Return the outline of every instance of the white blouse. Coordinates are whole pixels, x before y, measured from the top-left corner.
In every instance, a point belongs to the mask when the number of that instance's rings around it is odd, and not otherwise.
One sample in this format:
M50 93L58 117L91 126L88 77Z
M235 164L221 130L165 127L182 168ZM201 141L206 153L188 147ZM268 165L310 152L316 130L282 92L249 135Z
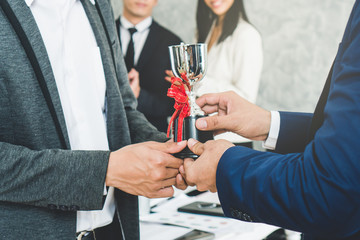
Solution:
M208 53L208 61L207 72L204 78L197 85L195 90L198 97L206 93L214 93L232 90L249 101L255 103L258 91L263 62L263 53L261 36L257 30L249 23L241 19L238 24L232 35L219 44L215 43ZM225 133L216 136L216 139L225 139L235 143L251 141L232 133ZM208 44L212 30L211 30L206 41Z

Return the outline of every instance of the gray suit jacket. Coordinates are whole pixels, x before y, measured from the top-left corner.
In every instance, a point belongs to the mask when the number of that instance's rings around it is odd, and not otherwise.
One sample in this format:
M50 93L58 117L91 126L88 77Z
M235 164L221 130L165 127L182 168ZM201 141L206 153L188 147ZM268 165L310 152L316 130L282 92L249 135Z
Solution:
M70 151L65 121L53 73L42 38L30 10L23 0L5 0L9 3L29 39L46 81L61 129L66 141L67 149L61 149L61 144L48 108L30 63L20 42L4 13L0 10L0 239L74 239L76 228L76 210L96 210L102 208L102 196L109 155L109 151ZM165 136L148 123L142 114L136 111L136 101L128 84L127 74L121 53L111 9L107 0L97 0L104 17L106 27L112 44L109 46L98 12L89 0L83 0L83 5L92 26L101 54L106 78L107 92L107 121L109 146L112 151L132 143L148 140L165 141ZM117 210L127 240L139 238L137 198L116 189ZM115 67L111 55L110 48L115 52Z

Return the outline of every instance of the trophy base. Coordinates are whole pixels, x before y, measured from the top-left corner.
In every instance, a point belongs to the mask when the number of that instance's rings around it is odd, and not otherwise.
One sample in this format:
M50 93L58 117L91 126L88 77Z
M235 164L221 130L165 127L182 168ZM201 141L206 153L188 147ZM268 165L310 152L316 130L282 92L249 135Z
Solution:
M181 151L181 152L173 154L173 156L175 156L177 158L183 159L187 158L198 159L196 158L200 157L192 152L191 151L187 146L186 148Z
M199 130L195 127L195 123L197 119L204 117L206 117L202 115L197 115L199 116L191 116L184 118L183 125L182 141L183 140L187 140L191 138L195 139L203 143L209 140L213 140L213 135L212 131L203 131ZM190 158L197 159L198 155L194 154L188 147L187 147L180 152L174 154L175 157L183 159L186 158ZM178 120L177 118L174 122L174 140L176 141L177 138Z

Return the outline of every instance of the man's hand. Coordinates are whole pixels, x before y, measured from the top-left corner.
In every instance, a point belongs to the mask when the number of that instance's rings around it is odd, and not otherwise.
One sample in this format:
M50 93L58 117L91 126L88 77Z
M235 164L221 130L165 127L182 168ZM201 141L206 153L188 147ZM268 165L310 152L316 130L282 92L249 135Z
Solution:
M267 137L269 132L271 121L271 114L270 112L251 103L239 96L233 91L214 94L206 94L198 98L196 102L206 114L217 113L216 115L199 119L196 121L196 127L200 130L214 130L215 135L228 131L236 133L244 137L254 140L265 140Z
M209 141L204 144L193 139L188 140L188 146L190 150L200 157L195 161L189 158L185 159L184 166L180 168L180 172L185 179L187 184L191 186L196 185L199 191L204 191L209 190L212 192L217 192L216 183L216 174L218 163L221 157L226 150L235 145L230 142L223 140Z
M179 173L179 167L183 164L183 160L174 157L171 154L179 152L186 147L186 141L177 143L173 142L160 143L154 142L148 142L126 146L110 154L106 179L106 185L115 187L121 190L134 195L141 195L150 198L170 197L175 193L172 187L176 182L176 177Z
M176 177L176 181L174 186L179 189L181 190L185 190L188 186L186 182L182 176L180 172L179 172ZM172 137L171 139L167 141L170 142L174 142L174 140ZM183 170L183 165L181 165L179 169L182 168Z
M141 88L140 87L139 73L133 68L132 68L128 74L129 82L131 88L136 98L138 98L140 93Z

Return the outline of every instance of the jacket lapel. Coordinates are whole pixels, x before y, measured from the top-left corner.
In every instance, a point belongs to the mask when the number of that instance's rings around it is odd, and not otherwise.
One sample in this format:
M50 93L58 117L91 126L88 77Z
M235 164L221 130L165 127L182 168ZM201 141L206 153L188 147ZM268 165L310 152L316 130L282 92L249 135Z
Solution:
M101 19L95 6L88 1L90 0L82 0L82 3L89 20L91 26L95 36L98 45L101 51L101 56L103 64L105 75L107 91L107 97L111 96L116 93L111 90L115 87L113 86L114 80L113 82L114 76L116 79L116 71L111 55L112 48L115 44L117 36L114 32L109 30L115 23L111 23L106 20L108 19L104 17L105 29ZM96 1L100 6L99 10L100 10L103 16L107 16L108 13L104 12L103 7L101 7L102 1ZM109 46L108 40L106 36L106 31L108 32L111 46Z
M110 149L115 150L125 145L130 144L130 133L126 117L123 116L127 113L121 112L122 106L118 103L122 103L122 97L120 93L115 67L112 61L111 50L115 53L120 53L118 38L115 27L115 21L112 22L106 21L112 18L104 18L105 28L101 22L101 19L95 6L90 4L88 0L82 0L83 5L93 30L97 43L101 50L101 55L105 74L107 91L106 94L108 100L107 103L107 114L108 136ZM116 189L115 192L115 197L117 201L117 209L120 225L124 234L124 239L139 239L138 205L137 197ZM97 0L97 4L99 4L101 13L104 16L109 16L111 13L109 7L104 5L107 2L103 1ZM123 69L118 69L119 73L119 76L125 77L127 82L127 72L123 64ZM109 47L108 41L106 36L105 29L108 32L111 46ZM115 55L116 61L120 61L121 55L119 54ZM126 74L121 76L121 72Z
M57 88L54 75L51 66L44 43L37 25L35 20L30 9L26 4L24 0L8 0L9 5L11 9L12 9L25 33L34 52L45 80L45 84L49 92L51 101L55 109L56 116L60 124L61 130L63 135L65 139L66 147L70 149L70 145L66 127L66 125L60 99Z
M120 32L120 24L121 26L120 20L120 16L116 21L116 29L118 36L119 39L121 39ZM121 45L121 40L120 42L120 47Z
M83 5L91 25L99 48L101 53L102 62L104 69L106 84L107 110L107 120L109 145L111 150L115 150L130 143L130 132L126 127L129 123L120 121L120 120L124 120L124 113L122 109L125 103L123 101L124 98L130 100L129 96L121 95L120 91L124 92L124 91L133 96L129 86L129 91L125 91L124 89L120 89L119 86L123 88L127 87L118 83L121 81L127 81L127 72L125 66L117 63L124 63L119 47L119 42L115 27L115 21L111 22L106 20L112 15L110 7L105 0L103 1L97 0L97 4L99 4L101 13L103 14L106 27L108 31L111 46L110 47L105 32L104 26L102 23L96 7L89 2L89 0L82 0ZM112 58L111 51L113 51L116 64L115 66ZM117 130L122 133L118 135Z
M149 59L149 58L153 53L159 43L159 27L157 23L153 20L152 24L150 27L149 35L148 36L142 51L139 58L136 68L139 72L146 64Z

